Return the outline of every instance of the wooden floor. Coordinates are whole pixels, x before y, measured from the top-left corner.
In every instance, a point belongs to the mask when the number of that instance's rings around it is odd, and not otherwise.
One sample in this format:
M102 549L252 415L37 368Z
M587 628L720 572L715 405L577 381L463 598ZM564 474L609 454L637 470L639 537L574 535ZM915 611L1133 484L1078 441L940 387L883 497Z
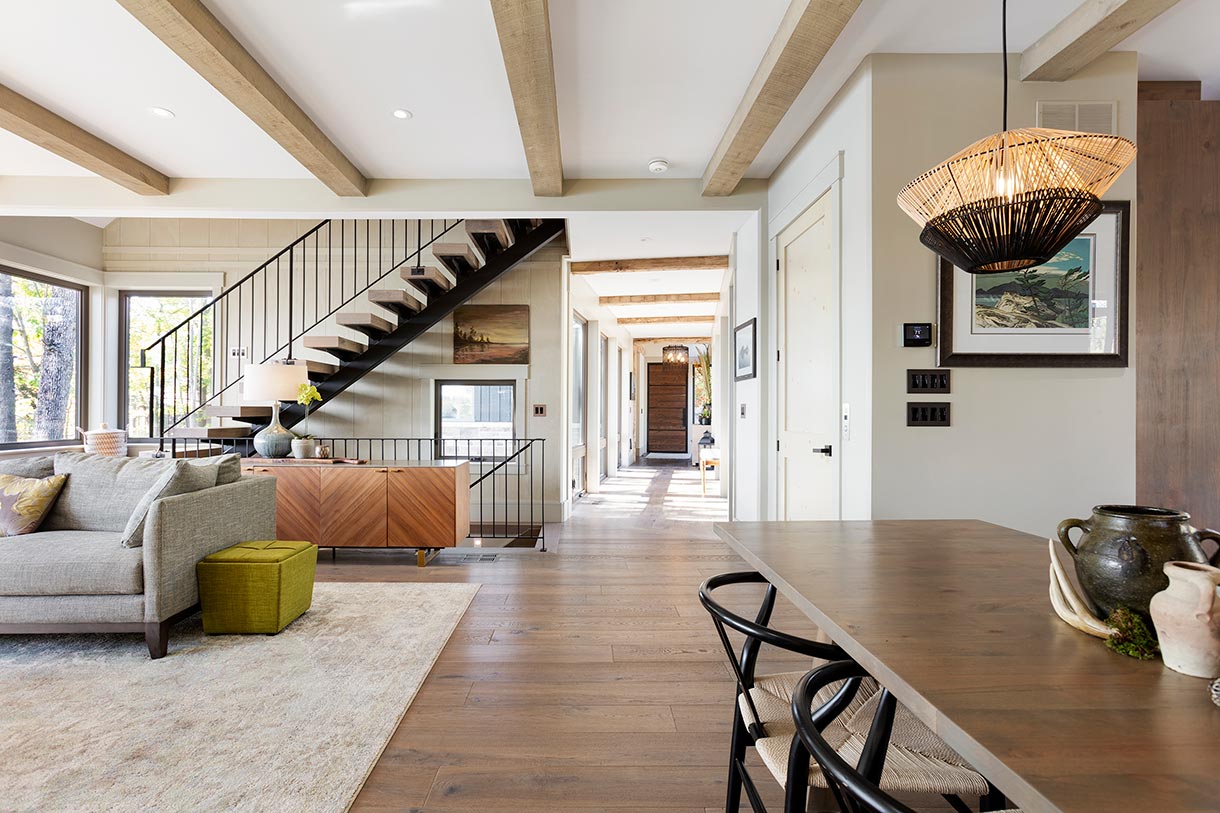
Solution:
M341 552L335 564L324 556L318 571L320 580L480 582L481 590L388 745L352 809L360 811L615 811L619 813L706 813L723 809L729 725L734 688L722 649L695 592L705 576L745 567L712 533L711 522L725 518L725 500L701 496L698 470L687 465L629 468L580 501L570 522L548 527L549 552L503 551L493 563L434 564L422 571L400 553ZM789 606L776 611L785 628L808 636L816 631ZM773 811L781 810L778 789L759 762L755 773ZM729 603L756 608L761 593L751 586L734 595ZM796 670L805 662L767 657L761 670Z

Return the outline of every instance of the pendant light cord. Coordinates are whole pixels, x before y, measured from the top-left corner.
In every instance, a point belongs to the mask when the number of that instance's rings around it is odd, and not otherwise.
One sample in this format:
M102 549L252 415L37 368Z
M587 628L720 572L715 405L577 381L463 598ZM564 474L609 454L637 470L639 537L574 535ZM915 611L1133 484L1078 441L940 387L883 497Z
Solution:
M1003 124L1002 131L1005 132L1008 130L1008 94L1009 90L1008 69L1007 24L1007 0L1001 0L1002 10L1002 48L1003 70L1003 116L1002 120Z

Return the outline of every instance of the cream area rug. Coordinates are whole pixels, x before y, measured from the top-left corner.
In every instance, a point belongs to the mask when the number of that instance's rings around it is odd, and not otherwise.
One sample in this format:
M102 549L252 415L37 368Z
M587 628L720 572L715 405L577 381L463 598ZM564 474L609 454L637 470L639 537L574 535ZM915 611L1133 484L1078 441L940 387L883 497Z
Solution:
M479 587L467 584L319 583L310 610L277 636L204 636L197 616L174 627L167 658L150 661L141 636L0 636L0 811L343 811L349 807Z

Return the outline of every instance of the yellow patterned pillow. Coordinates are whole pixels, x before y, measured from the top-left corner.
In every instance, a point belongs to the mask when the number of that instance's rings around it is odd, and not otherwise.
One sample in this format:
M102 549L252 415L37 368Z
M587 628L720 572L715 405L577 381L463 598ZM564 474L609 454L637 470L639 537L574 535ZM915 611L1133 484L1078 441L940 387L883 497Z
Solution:
M54 503L69 475L55 475L39 479L0 474L0 536L24 535L36 531Z

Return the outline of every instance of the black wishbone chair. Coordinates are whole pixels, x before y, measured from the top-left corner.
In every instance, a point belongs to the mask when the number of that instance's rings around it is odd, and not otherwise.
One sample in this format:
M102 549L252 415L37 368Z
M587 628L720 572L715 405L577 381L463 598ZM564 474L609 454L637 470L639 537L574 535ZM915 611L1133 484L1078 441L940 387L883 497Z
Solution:
M905 759L910 753L899 741L927 740L911 723L915 719L901 720L899 715L911 713L900 707L888 690L882 689L862 705L858 700L872 679L862 667L850 660L820 666L800 679L793 694L791 708L797 735L790 749L788 775L793 776L809 770L811 756L816 762L822 776L842 813L917 813L881 789L883 784L896 785L906 789L922 770L924 784L936 784L939 780L916 760ZM843 716L863 717L872 714L865 737L842 738L843 730L840 720ZM786 810L804 811L804 797L791 792L793 782L786 797ZM1002 796L988 784L989 791L982 801L983 810L995 810ZM951 757L951 761L961 762L960 758L941 743L945 753L932 755L931 759ZM958 798L946 796L957 810L969 810ZM900 755L904 758L903 766L887 766L887 761ZM858 718L854 728L861 732L866 724ZM904 780L899 773L912 774ZM853 767L848 757L857 759ZM1001 813L1021 813L1014 809Z
M739 813L743 787L754 812L765 813L766 809L744 765L747 747L778 738L793 739L794 731L790 709L791 693L804 672L783 673L758 677L754 674L760 649L764 644L819 660L836 661L848 657L840 648L832 644L811 641L768 627L777 595L776 588L757 572L734 572L708 578L699 588L700 601L711 616L737 681L727 787L726 813ZM767 590L755 619L751 621L727 609L712 598L711 593L718 588L739 584L767 584ZM725 628L744 634L746 639L739 655L734 649Z

